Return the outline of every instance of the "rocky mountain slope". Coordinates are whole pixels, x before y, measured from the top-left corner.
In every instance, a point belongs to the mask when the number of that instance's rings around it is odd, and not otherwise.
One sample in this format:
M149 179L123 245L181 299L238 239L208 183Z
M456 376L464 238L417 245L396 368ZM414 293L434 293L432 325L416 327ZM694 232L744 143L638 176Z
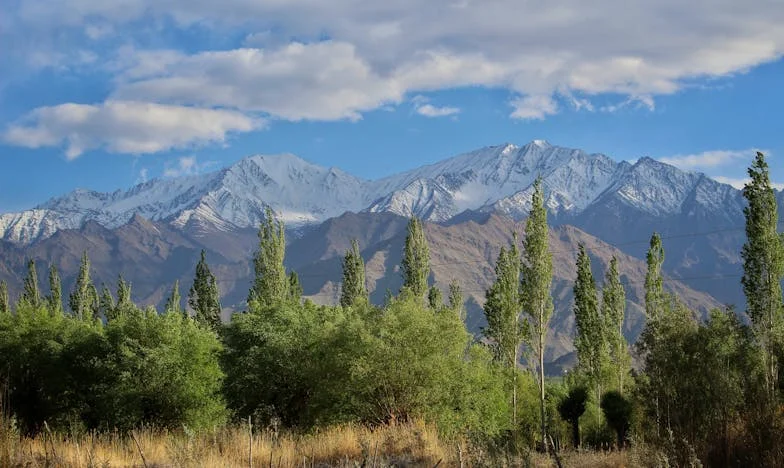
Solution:
M184 233L163 222L157 222L135 215L128 223L114 229L108 229L93 221L76 230L61 230L51 237L26 247L0 242L0 279L8 280L14 297L21 288L21 277L27 257L37 259L41 285L46 285L45 268L52 262L60 268L65 292L70 290L75 280L82 251L88 251L92 264L92 275L98 286L105 282L113 289L120 274L132 283L133 298L140 303L161 305L175 280L179 280L184 295L190 285L200 249L207 249L207 258L219 282L226 319L232 311L241 310L252 279L251 258L257 242L254 231L246 230L206 237ZM397 293L402 283L399 265L405 236L406 218L386 213L348 213L324 223L288 245L286 261L288 267L298 272L307 296L320 303L334 302L340 294L341 260L353 237L359 240L367 266L367 278L374 302L381 303L387 290ZM453 278L461 283L467 302L469 328L477 331L483 324L482 305L485 291L494 279L493 267L500 247L508 244L513 232L523 235L525 224L497 215L487 215L483 220L457 223L447 226L427 222L426 233L431 249L432 281L445 292ZM622 278L627 287L627 337L633 341L643 326L642 306L645 263L574 227L558 226L551 229L550 240L554 258L553 292L556 309L551 325L551 337L547 360L554 361L571 352L574 324L571 309L577 243L584 243L592 257L595 277L600 281L612 255L619 259ZM666 286L700 314L720 304L707 294L694 290L675 280L668 279Z

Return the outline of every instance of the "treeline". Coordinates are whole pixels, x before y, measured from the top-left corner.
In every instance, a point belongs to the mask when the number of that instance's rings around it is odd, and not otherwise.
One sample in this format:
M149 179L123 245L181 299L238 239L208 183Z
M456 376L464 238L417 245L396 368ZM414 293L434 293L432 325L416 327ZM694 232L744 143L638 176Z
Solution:
M445 300L440 289L430 284L429 250L421 221L410 219L401 265L403 288L380 305L370 304L360 246L354 241L343 259L342 291L338 306L321 306L303 298L298 276L284 268L285 237L283 225L269 210L260 226L258 250L253 260L255 275L244 311L222 324L218 285L202 251L184 308L176 282L162 312L133 304L130 285L120 277L114 294L105 285L99 293L91 278L87 253L65 311L57 269L50 267L48 296L39 289L35 262L30 261L21 296L11 308L6 286L0 282L0 393L17 429L31 435L45 426L63 431L128 430L145 425L168 429L208 430L233 422L300 431L348 422L376 425L419 419L435 424L444 435L467 440L493 451L555 450L566 445L622 449L632 444L652 448L652 463L672 465L772 466L784 463L779 362L784 358L784 307L780 283L784 274L784 240L777 230L776 204L764 157L760 153L749 170L751 180L744 190L747 242L742 251L748 324L731 309L712 311L705 322L664 289L662 271L665 251L658 233L651 238L645 287L646 327L638 343L631 349L623 335L626 300L617 260L611 259L599 290L592 273L590 256L582 244L577 254L574 311L578 365L562 379L544 376L544 357L552 308L551 286L553 270L541 179L536 181L523 241L516 238L500 251L496 264L497 279L486 292L486 326L477 338L466 332L461 287L454 281ZM635 354L643 367L633 370L631 354Z

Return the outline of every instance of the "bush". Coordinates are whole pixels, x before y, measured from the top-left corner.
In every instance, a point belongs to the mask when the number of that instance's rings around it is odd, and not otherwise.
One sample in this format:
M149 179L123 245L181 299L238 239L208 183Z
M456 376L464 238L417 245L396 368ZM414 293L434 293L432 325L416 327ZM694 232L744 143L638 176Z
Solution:
M604 394L601 401L601 407L608 425L617 433L617 443L619 449L624 447L627 433L631 425L631 419L633 411L632 403L616 391L611 391Z
M134 313L124 314L108 323L105 334L109 352L104 358L105 372L111 382L106 390L104 408L107 414L102 426L129 429L144 424L165 428L187 426L194 429L206 428L225 423L226 411L220 391L224 376L219 365L220 342L214 332L177 313L157 314L154 310L138 311Z
M219 343L215 335L178 314L159 315L153 311L125 314L103 326L99 323L51 313L45 306L37 309L20 304L16 314L0 317L0 353L4 358L1 376L7 381L10 409L24 432L31 434L41 430L45 421L52 428L72 431L97 428L130 429L145 424L168 428L184 425L194 428L207 427L225 422L225 410L219 391L223 376L218 365Z

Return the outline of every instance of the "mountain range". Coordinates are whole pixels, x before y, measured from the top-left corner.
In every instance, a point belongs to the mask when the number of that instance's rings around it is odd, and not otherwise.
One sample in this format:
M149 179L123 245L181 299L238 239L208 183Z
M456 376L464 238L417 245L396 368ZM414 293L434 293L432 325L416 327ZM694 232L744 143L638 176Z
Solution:
M407 217L414 215L425 219L431 247L434 283L444 288L454 277L462 282L469 302L469 325L481 327L480 305L493 276L493 264L499 248L509 242L513 231L523 232L522 223L529 209L533 182L538 175L543 179L556 267L554 337L549 356L551 362L570 353L573 325L569 316L576 244L584 242L595 261L595 276L600 279L611 255L621 258L630 293L627 333L632 340L641 329L640 291L648 240L654 230L662 234L666 251L665 270L671 279L669 283L692 307L703 312L724 302L744 306L740 286L740 248L744 240L742 192L697 172L687 172L647 157L631 163L535 140L523 146L508 144L483 148L433 164L377 180L363 180L336 168L323 168L291 155L254 155L213 173L167 179L156 179L125 190L103 193L80 189L25 211L0 215L0 277L17 289L26 257L58 265L67 284L73 280L82 250L89 251L97 278L113 283L120 272L133 283L135 300L159 304L175 278L188 285L200 249L206 249L220 283L227 312L241 308L251 277L250 261L256 242L255 231L266 207L272 208L289 228L288 266L299 271L306 293L321 302L333 302L339 293L340 259L353 237L359 239L368 265L368 280L376 302L400 286L398 266Z

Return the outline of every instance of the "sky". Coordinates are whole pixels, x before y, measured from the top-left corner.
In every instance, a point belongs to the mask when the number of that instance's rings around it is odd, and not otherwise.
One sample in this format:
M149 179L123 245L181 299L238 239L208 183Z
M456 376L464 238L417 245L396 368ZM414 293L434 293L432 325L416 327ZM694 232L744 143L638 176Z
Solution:
M212 171L252 154L293 153L309 161L373 179L490 145L545 139L552 144L602 153L622 161L648 156L742 187L746 168L758 149L767 155L774 184L784 185L784 3L780 0L594 0L433 0L423 1L314 0L5 0L0 26L0 212L22 210L79 187L108 192L151 179Z

